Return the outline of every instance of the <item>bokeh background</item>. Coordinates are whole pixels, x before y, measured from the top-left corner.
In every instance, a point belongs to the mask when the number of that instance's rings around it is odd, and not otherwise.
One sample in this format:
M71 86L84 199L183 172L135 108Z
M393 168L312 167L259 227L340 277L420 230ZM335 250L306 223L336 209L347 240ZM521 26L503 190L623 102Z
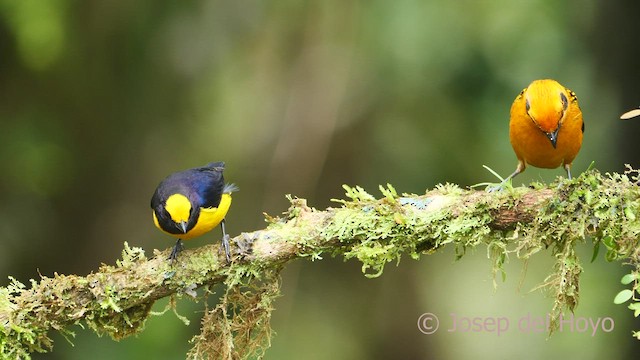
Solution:
M640 167L640 121L619 121L619 114L640 106L638 27L640 4L636 1L577 0L485 1L331 1L146 1L0 0L0 285L6 285L9 274L22 281L53 273L86 275L103 263L115 263L126 241L147 251L169 248L174 242L152 226L149 198L158 182L168 173L222 159L227 162L226 178L241 186L227 219L231 235L264 227L263 212L276 215L287 209L286 193L306 198L316 209L331 206L330 198L343 198L342 184L359 185L376 194L378 184L392 183L399 192L420 193L445 181L466 186L496 179L481 166L486 164L506 177L517 165L508 138L508 111L513 98L533 79L551 77L577 92L587 125L583 148L573 167L576 176L593 162L600 171L623 171L625 162ZM513 258L507 266L507 279L493 289L490 263L482 246L456 263L451 250L389 265L380 279L365 279L357 262L327 257L322 261L289 263L283 273L282 297L277 300L272 324L276 334L265 359L342 359L573 358L632 358L640 347L630 332L640 327L629 310L611 301L622 287L617 280L629 269L601 258L590 264L591 248L587 243L580 248L584 269L577 317L614 319L616 328L610 333L566 331L552 335L519 332L515 324L523 315L544 316L553 303L548 294L529 291L544 280L553 262L550 253L540 253L526 265ZM198 328L203 306L183 299L177 310L192 321L187 327L171 313L151 318L141 336L116 342L77 327L73 346L56 334L54 352L35 359L183 359ZM447 332L453 325L451 316L509 317L512 327L506 334ZM428 311L440 316L441 331L425 336L415 327L419 316ZM564 171L529 168L514 184L553 180ZM219 239L212 235L187 243L193 248Z

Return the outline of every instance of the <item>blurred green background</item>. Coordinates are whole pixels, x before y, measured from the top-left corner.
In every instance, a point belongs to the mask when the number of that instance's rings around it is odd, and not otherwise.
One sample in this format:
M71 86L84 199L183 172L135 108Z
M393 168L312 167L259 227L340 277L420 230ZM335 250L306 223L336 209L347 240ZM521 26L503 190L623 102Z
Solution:
M626 162L640 167L640 121L621 122L618 115L640 105L637 30L638 1L411 1L130 1L0 0L0 239L0 285L11 275L24 282L43 274L87 274L103 263L115 263L125 240L148 251L169 248L174 241L153 227L148 201L156 185L168 173L218 160L227 161L226 179L241 186L227 219L231 235L264 227L263 211L275 216L288 208L285 193L307 198L316 209L333 205L329 199L343 197L342 184L360 185L377 195L377 184L392 183L399 192L421 193L439 183L450 182L464 186L496 179L481 166L486 164L506 177L517 165L508 138L508 111L515 96L534 79L552 77L577 93L587 126L583 147L572 169L577 176L593 162L600 171L622 171ZM549 252L539 254L526 266L515 258L509 263L507 280L494 291L484 247L455 262L452 250L389 265L380 279L365 279L357 262L326 258L320 262L295 261L283 273L282 297L277 300L272 324L276 334L265 359L356 359L561 358L631 358L640 347L630 332L640 327L629 310L611 303L626 268L619 263L590 262L590 245L580 246L584 269L577 318L612 317L616 328L611 333L567 331L551 336L518 332L514 323L524 315L544 316L553 303L546 293L528 291L544 280L553 262ZM187 341L197 332L203 306L183 299L177 309L192 321L186 327L171 313L150 319L143 334L118 343L78 328L74 347L57 335L54 351L35 359L181 359L190 347ZM507 334L449 332L452 312L458 316L509 317L512 327ZM442 329L434 335L422 335L415 323L425 311L439 315ZM529 168L513 184L552 180L564 171ZM191 248L219 240L217 233L186 243Z

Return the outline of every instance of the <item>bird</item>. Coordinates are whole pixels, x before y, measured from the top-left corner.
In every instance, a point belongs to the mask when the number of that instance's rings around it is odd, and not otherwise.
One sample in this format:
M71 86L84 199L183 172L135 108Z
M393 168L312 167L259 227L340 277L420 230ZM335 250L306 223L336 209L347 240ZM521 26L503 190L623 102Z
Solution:
M528 164L535 167L553 169L562 166L565 170L569 179L571 179L571 165L581 148L584 130L583 118L576 94L553 79L541 79L534 81L519 93L511 106L509 131L510 141L518 161L516 170L504 180L502 184L524 171Z
M232 199L231 194L239 189L233 184L227 184L224 180L223 173L225 162L211 162L205 166L172 173L159 183L151 199L151 205L154 223L157 228L177 239L169 257L172 263L177 259L178 255L183 249L183 240L188 240L202 235L212 230L220 224L223 232L222 242L227 262L231 261L229 238L225 228L225 217L230 207Z

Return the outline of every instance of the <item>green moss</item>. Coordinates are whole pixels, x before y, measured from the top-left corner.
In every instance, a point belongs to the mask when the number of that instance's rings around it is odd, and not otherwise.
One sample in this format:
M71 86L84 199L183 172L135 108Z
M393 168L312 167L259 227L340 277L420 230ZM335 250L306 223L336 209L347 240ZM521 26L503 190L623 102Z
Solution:
M452 184L438 185L434 191L422 197L400 198L393 187L387 183L387 188L379 187L384 197L378 200L359 187L351 187L344 185L346 196L353 200L336 200L344 206L333 212L332 222L319 231L322 237L329 243L336 240L343 244L343 249L334 250L334 253L342 253L345 259L357 258L363 264L362 269L367 277L376 277L381 275L387 263L400 260L403 253L408 253L413 259L418 259L421 253L429 253L449 243L455 243L460 258L468 248L486 241L491 231L488 225L493 220L487 210L489 203L483 203L481 208L466 207L461 202L461 196L466 192Z
M145 253L143 248L137 247L133 247L133 248L129 246L128 242L124 241L124 248L122 252L122 260L116 260L117 267L125 268L135 266L139 261L143 261L147 260Z
M451 184L440 185L423 195L399 195L392 185L380 186L381 198L377 199L362 188L344 186L347 200L335 200L339 207L318 211L306 205L306 200L288 196L291 205L282 217L267 217L268 229L234 238L238 256L230 267L220 263L222 257L210 247L196 249L173 265L167 261L148 260L142 249L125 245L117 266L102 266L98 272L85 277L59 275L31 282L31 289L13 279L8 287L0 288L0 355L6 358L28 358L32 352L48 352L53 345L46 332L55 328L71 338L74 334L65 329L73 324L86 325L100 335L104 334L119 339L142 331L154 300L144 290L163 288L160 297L172 294L171 308L175 310L175 297L187 296L196 300L209 295L207 290L200 298L196 290L199 286L224 281L227 290L218 306L206 311L200 335L194 337L190 357L195 358L204 354L227 354L233 357L260 356L269 345L270 331L269 322L273 300L279 295L279 271L285 262L295 257L304 257L316 260L326 253L360 261L366 277L379 277L390 262L398 264L404 254L416 260L445 246L454 247L457 259L462 259L469 249L485 246L494 279L507 276L503 266L513 257L525 260L547 249L555 259L554 267L539 288L549 292L553 296L552 327L564 310L573 311L579 302L579 279L583 268L574 248L588 241L594 246L594 260L598 257L600 248L605 249L604 259L624 261L636 267L629 277L633 287L618 297L618 301L637 292L640 267L640 220L640 187L636 185L638 174L633 169L624 174L604 174L591 170L572 180L561 179L550 185L535 184L531 187L508 188L494 193L466 190ZM636 314L640 313L640 305L636 301L629 306ZM497 216L510 212L511 220L500 220Z
M256 277L252 276L232 279L233 285L228 287L220 303L212 309L206 309L202 322L201 332L190 340L194 347L189 352L187 358L192 359L218 358L225 359L242 359L255 357L261 358L270 346L271 334L270 320L273 309L273 303L279 295L280 283L279 269L266 270Z
M488 257L491 261L494 278L499 274L505 279L504 265L511 255L524 260L544 249L550 248L556 262L551 273L539 288L550 291L554 299L552 311L552 329L564 309L573 311L579 302L579 277L583 270L575 251L576 246L591 237L595 247L603 243L607 249L606 259L629 259L637 263L640 226L637 215L640 208L640 193L627 174L601 174L593 169L572 180L561 179L548 186L537 183L528 188L523 187L490 194L465 190L451 184L439 185L432 191L421 197L414 196L399 198L393 186L379 187L383 198L377 199L362 188L345 186L347 200L335 200L343 206L334 210L333 221L318 231L328 244L337 241L343 246L332 250L334 254L343 254L345 259L357 258L362 264L362 270L366 277L376 277L381 275L387 263L400 260L405 253L416 259L422 254L432 252L445 245L454 246L457 260L462 258L469 248L486 245ZM531 217L534 221L516 223L506 228L496 227L494 215L502 210L517 208L525 196L544 189L555 189L555 193Z
M45 352L51 348L51 339L42 333L16 322L8 316L0 315L0 357L3 359L30 359L31 352ZM6 288L0 288L0 314L10 314L17 309L17 305L12 300L13 297L20 294L25 289L25 285L16 280L15 278L9 277L10 283Z

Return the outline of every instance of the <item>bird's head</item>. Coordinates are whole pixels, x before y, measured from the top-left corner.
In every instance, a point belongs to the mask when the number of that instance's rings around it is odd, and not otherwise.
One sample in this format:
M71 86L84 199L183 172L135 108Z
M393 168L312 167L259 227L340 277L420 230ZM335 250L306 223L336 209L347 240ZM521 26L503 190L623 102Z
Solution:
M175 227L183 233L186 233L188 230L188 225L192 210L191 202L187 197L181 194L173 194L167 198L165 205L165 209L171 218L174 223Z
M546 79L533 81L524 92L525 106L526 113L533 122L548 138L555 149L558 138L558 133L566 116L569 105L569 94L566 88L554 80Z

